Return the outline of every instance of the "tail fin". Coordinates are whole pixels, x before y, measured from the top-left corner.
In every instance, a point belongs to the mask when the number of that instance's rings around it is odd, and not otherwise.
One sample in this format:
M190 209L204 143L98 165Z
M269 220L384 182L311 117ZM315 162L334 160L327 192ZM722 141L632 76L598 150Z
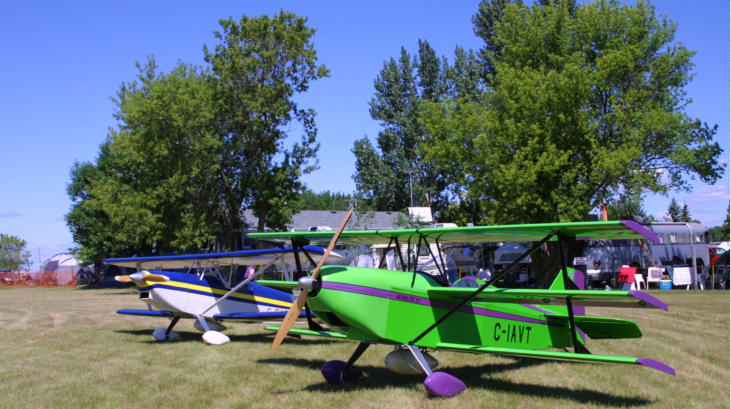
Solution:
M585 289L585 272L568 267L567 271L570 281L568 287L570 288L566 288L562 271L559 272L553 282L548 288L552 290L567 290L577 289L581 290ZM541 307L560 314L568 314L567 307L562 305L558 306L544 306ZM583 316L586 314L584 306L572 306L574 315L577 316Z
M570 289L574 289L585 290L585 273L582 271L574 269L569 267L567 269L568 275L571 281L570 288L566 288L565 283L564 285L563 275L560 270L553 282L549 287L549 289L558 290Z

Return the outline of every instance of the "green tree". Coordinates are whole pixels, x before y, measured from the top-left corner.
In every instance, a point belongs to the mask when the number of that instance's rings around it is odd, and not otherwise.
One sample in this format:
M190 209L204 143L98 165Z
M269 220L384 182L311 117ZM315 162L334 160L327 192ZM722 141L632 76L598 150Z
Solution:
M304 188L300 178L316 168L315 156L319 146L316 142L315 111L298 107L293 95L308 91L310 81L329 75L325 65L318 65L316 52L311 39L315 30L306 26L306 19L283 11L273 17L264 16L253 19L243 15L239 21L231 19L220 20L222 31L214 33L219 42L212 51L205 47L205 60L211 65L214 75L212 79L218 111L218 124L225 154L219 160L218 206L227 247L231 246L233 231L240 226L239 212L241 208L251 208L259 219L258 229L262 230L265 224L273 228L282 228L300 207L300 194ZM287 149L282 146L293 121L298 122L303 132L300 142Z
M697 222L696 220L692 219L687 203L684 203L682 208L681 211L680 217L680 221L685 222Z
M607 211L609 220L640 220L643 222L649 222L654 221L653 217L647 214L642 204L642 196L638 194L621 194L617 199L611 198L607 204Z
M352 196L344 193L325 191L316 193L309 189L306 189L302 195L302 210L347 210L349 207L349 201L353 199Z
M222 32L216 34L220 42L211 53L206 47L204 54L212 69L201 69L181 62L168 74L158 73L153 57L144 66L138 63L139 73L134 81L122 84L115 100L117 128L111 130L94 163L76 163L72 169L68 192L73 205L66 218L83 261L100 263L105 257L210 248L223 232L224 246L230 250L234 244L234 231L241 226L240 210L252 207L259 218L261 226L282 227L299 207L302 175L313 170L317 144L313 110L301 109L293 100L294 94L306 91L310 81L328 74L324 67L316 65L316 55L310 39L314 31L306 27L304 19L282 11L278 16L221 20ZM296 120L303 132L302 139L287 150L283 145L288 132Z
M622 6L618 1L599 1L580 6L564 1L550 6L507 4L494 28L493 42L500 52L494 55L495 78L481 102L456 98L424 105L421 118L431 137L421 145L424 156L446 173L457 168L447 176L464 192L464 196L479 203L482 222L493 223L566 221L581 220L601 203L626 191L666 192L672 189L690 189L686 174L691 174L708 183L717 181L725 167L717 161L722 150L713 140L717 127L711 127L685 114L684 88L691 79L691 51L674 41L675 24L656 17L652 6L642 2ZM669 178L658 178L660 168L669 173Z
M111 256L118 255L149 254L149 252L140 251L130 244L128 240L120 241L114 238L115 232L105 209L106 205L102 198L96 196L95 190L100 189L104 185L102 168L106 167L106 160L109 144L105 143L101 147L101 151L96 164L75 162L70 173L71 182L67 187L67 191L72 202L72 206L69 212L64 216L74 241L80 246L75 251L78 255L79 259L87 263L93 263L100 266L104 259Z
M496 35L496 26L502 18L505 7L511 3L523 4L521 0L482 0L478 7L478 12L473 16L472 20L474 27L474 33L483 40L484 44L483 48L479 52L481 63L484 68L482 71L484 80L489 83L491 82L495 73L494 59L501 55L500 46L494 39Z
M17 271L21 269L28 269L30 266L31 253L26 249L27 242L24 240L12 235L8 235L0 233L0 269L8 269L12 271Z
M83 260L97 262L119 251L132 251L134 255L177 250L195 250L208 247L215 238L219 224L215 217L215 181L221 145L215 132L212 93L204 74L181 62L169 75L157 74L155 60L150 58L145 66L138 64L140 72L136 81L121 86L116 97L118 129L111 130L95 164L74 164L68 189L73 205L66 219L75 240L81 246L80 255Z
M419 39L417 55L413 57L402 47L398 61L391 59L386 62L374 83L376 92L370 103L370 115L379 121L384 128L377 137L377 149L366 136L355 142L352 150L356 158L356 172L353 177L358 193L376 210L399 210L411 205L420 206L429 206L433 204L438 208L446 203L446 198L441 196L444 189L444 180L434 167L424 161L417 148L426 131L418 120L421 101L439 101L451 90L448 78L448 66L445 60L438 58L428 42Z
M668 215L673 222L678 222L682 221L682 210L679 204L675 199L676 198L672 198L667 211Z

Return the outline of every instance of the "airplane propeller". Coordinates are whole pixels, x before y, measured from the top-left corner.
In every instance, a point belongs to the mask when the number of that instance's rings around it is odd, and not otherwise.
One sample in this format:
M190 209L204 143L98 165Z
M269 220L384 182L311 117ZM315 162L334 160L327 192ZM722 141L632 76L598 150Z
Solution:
M309 292L309 288L303 288L302 292L292 304L284 319L278 331L270 348L271 352L275 352L278 347L282 342L284 338L296 321L305 305ZM352 214L352 209L349 209L337 231L333 236L327 248L318 264L309 277L302 277L311 283L317 279L321 268L333 249L340 235Z
M115 276L115 280L121 282L139 282L143 281L160 282L164 282L169 280L169 278L163 275L157 274L152 274L148 272L139 272L129 275Z

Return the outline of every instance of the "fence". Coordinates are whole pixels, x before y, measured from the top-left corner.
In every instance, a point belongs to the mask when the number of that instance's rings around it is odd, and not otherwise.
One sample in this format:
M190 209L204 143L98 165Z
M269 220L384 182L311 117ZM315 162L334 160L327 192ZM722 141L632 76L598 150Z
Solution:
M4 272L0 273L0 285L4 286L23 287L41 286L48 287L75 287L77 283L77 272L69 270L63 270L51 271L27 272Z

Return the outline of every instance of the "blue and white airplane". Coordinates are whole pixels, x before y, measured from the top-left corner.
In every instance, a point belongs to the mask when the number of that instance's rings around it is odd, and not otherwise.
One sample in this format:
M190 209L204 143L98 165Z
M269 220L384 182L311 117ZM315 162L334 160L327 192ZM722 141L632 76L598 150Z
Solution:
M105 264L137 269L136 273L114 277L119 282L134 282L139 292L139 298L148 305L148 309L120 309L116 313L134 315L172 318L168 328L158 328L153 331L153 337L159 341L175 340L180 334L172 330L181 318L193 318L195 328L203 332L203 341L209 344L218 345L229 342L230 338L220 332L226 328L220 322L226 320L259 321L266 319L284 318L292 303L292 294L256 284L254 280L272 265L279 264L285 279L292 279L287 266L294 263L301 272L300 251L314 266L324 253L323 248L316 246L302 246L295 251L290 247L217 253L105 259ZM245 279L232 288L237 266L257 266L256 271L252 271ZM188 269L186 273L169 271L173 269ZM306 317L304 309L299 316ZM228 274L222 270L229 266Z

